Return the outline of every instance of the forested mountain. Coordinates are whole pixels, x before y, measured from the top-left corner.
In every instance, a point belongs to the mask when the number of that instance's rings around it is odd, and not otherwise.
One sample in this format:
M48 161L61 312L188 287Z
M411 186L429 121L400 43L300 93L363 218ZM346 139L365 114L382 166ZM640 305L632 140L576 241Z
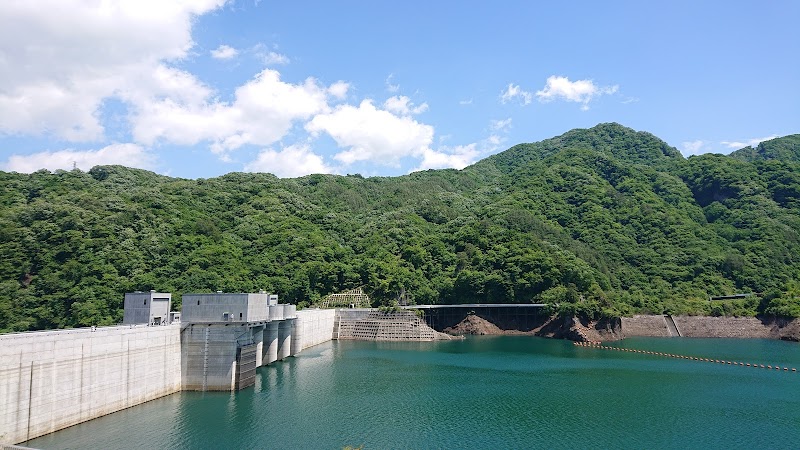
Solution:
M120 321L123 292L154 289L180 294L189 292L266 290L279 293L283 300L306 305L329 293L364 285L377 303L389 303L403 290L417 303L548 302L564 313L615 315L637 312L716 314L774 314L800 317L800 135L776 139L726 155L703 155L684 159L679 152L654 136L615 124L603 124L536 143L518 145L465 169L428 171L392 178L320 175L285 180L266 174L233 173L213 179L185 180L118 166L97 166L87 173L76 170L26 174L0 173L0 331L110 324ZM743 292L763 293L743 301L708 302L708 296Z

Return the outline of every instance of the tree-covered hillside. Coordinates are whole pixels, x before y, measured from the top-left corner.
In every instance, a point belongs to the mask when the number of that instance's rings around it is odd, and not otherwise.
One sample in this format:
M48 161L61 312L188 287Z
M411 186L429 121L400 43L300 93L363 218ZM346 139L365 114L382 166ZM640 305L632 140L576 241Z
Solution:
M761 143L757 149L743 149L730 156L708 155L686 158L655 136L613 124L603 124L537 143L519 145L465 169L420 172L393 178L317 175L282 180L271 175L234 173L212 179L184 180L117 166L98 166L91 170L0 174L0 331L110 324L120 321L123 292L154 289L180 294L190 292L267 290L281 294L283 301L312 303L326 294L364 285L376 302L389 303L403 290L417 303L549 302L565 313L616 315L636 312L718 314L771 314L800 316L800 143L797 135ZM708 296L742 292L763 293L744 301L708 302Z

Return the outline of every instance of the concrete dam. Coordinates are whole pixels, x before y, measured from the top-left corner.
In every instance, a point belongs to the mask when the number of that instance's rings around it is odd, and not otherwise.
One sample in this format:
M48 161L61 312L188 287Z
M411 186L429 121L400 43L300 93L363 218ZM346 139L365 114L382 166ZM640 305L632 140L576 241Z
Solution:
M170 312L171 294L148 292L126 294L123 325L117 326L6 334L0 336L0 443L15 444L182 390L227 391L242 389L254 384L256 368L298 354L306 348L332 339L335 310L314 310L296 311L294 305L278 304L277 296L265 293L233 294L224 293L184 295L182 313Z
M277 295L265 293L228 293L184 294L181 312L170 312L171 294L151 291L125 294L123 325L116 326L18 333L0 335L0 444L20 443L89 420L184 390L211 391L233 391L253 386L257 368L299 354L306 348L335 339L402 340L433 340L441 337L412 311L382 313L372 309L308 309L297 311L295 305L278 303Z

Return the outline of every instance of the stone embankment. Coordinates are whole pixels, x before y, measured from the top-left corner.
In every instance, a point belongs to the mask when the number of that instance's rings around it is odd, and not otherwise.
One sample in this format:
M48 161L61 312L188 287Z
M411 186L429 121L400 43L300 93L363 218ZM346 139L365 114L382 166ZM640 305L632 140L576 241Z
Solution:
M632 317L621 317L621 331L624 335L631 336L660 337L669 337L670 335L664 316L660 315L636 315Z
M800 319L791 320L778 318L732 317L682 316L671 316L682 337L754 338L778 339L796 341L800 341ZM632 336L657 336L667 337L671 336L664 316L658 315L651 316L639 315L628 318L621 318L621 333L623 337Z
M531 335L567 339L582 342L614 341L634 336L659 337L677 337L764 338L800 341L800 319L793 320L770 318L643 315L595 321L579 318L550 318L529 331L501 328L491 321L476 314L470 314L457 324L442 331L449 334L500 335Z
M451 340L452 336L438 332L429 326L413 312L407 311L383 312L370 309L349 309L340 311L334 330L334 337L339 340L405 341L420 341Z

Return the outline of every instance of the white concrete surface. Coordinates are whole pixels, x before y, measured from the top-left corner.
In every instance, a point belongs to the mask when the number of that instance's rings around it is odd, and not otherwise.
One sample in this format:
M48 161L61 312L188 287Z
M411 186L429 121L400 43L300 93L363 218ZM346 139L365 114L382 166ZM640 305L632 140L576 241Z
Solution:
M181 367L179 325L152 326L128 326L91 328L0 335L0 443L19 443L88 420L179 391L181 387Z
M292 338L292 354L294 355L307 348L332 340L334 325L336 314L336 310L332 309L305 309L296 312L296 316L295 331Z
M292 327L296 319L286 319L278 323L278 354L277 356L278 360L282 360L291 355L291 349Z
M264 344L263 349L262 365L266 365L277 361L278 357L278 322L267 322L264 332L263 339Z

